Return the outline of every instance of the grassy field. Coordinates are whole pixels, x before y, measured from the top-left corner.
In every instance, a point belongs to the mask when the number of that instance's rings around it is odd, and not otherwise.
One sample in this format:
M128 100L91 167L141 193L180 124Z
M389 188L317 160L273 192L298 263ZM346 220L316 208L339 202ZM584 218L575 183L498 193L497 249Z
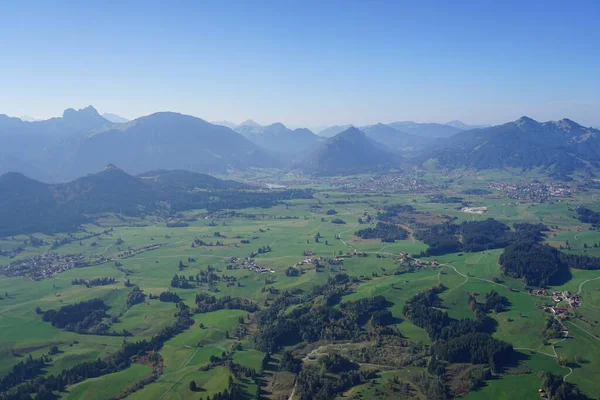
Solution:
M366 214L375 215L385 204L411 204L420 211L449 216L459 222L493 217L510 225L516 222L540 222L553 227L546 240L557 247L568 242L573 253L600 256L600 249L592 246L600 240L600 234L573 219L573 205L592 203L589 195L576 195L568 200L537 204L496 197L459 194L466 188L486 188L489 181L513 175L487 176L483 179L467 176L456 179L446 194L463 196L473 205L488 206L486 215L472 215L459 211L456 204L430 203L426 194L368 195L330 190L319 191L313 200L291 200L271 208L238 210L245 214L206 219L206 210L187 211L184 216L197 218L184 228L168 228L164 220L156 217L123 219L106 217L76 233L72 242L51 250L51 242L67 236L59 233L53 237L37 234L47 244L37 247L24 244L28 236L2 238L0 249L24 248L14 259L0 255L0 265L52 250L62 254L102 255L112 259L128 250L159 243L165 246L127 258L93 267L73 269L40 281L21 277L0 279L0 376L4 375L19 361L28 356L39 357L55 345L59 348L46 372L57 373L78 363L97 359L117 351L123 342L123 337L78 334L57 329L42 321L35 309L47 310L99 297L109 306L108 314L116 319L109 328L116 332L129 331L138 339L149 338L174 320L175 305L150 299L128 308L125 300L131 289L123 284L128 280L149 295L173 290L191 307L198 291L210 291L206 285L191 289L174 289L169 286L174 274L195 275L211 266L220 274L235 276L237 285L218 282L210 293L218 297L228 295L247 298L262 307L275 297L264 289L267 278L278 291L298 289L308 291L340 271L362 280L343 302L382 294L390 303L396 326L404 337L413 342L431 343L424 331L403 318L402 310L406 301L418 293L440 283L448 288L441 295L444 309L454 318L473 318L467 304L468 294L481 296L493 289L510 300L508 311L489 314L496 322L495 337L510 343L522 353L527 370L493 379L484 387L469 394L466 399L534 398L540 384L537 371L550 371L565 376L593 399L600 393L597 376L600 360L600 272L573 270L571 280L554 289L580 292L583 304L567 324L570 337L554 346L543 338L542 332L547 316L539 307L540 299L525 292L522 281L503 276L498 261L502 249L473 253L460 253L423 259L440 262L441 267L424 267L410 273L395 275L395 256L402 252L417 254L426 249L426 245L411 238L393 243L360 239L352 234L359 228L358 219ZM223 366L200 371L211 359L240 345L234 352L233 362L259 371L265 354L253 348L250 340L235 338L233 334L239 319L248 320L248 313L236 310L221 310L194 316L195 324L188 330L167 341L161 351L165 368L158 380L128 397L132 399L195 399L212 395L225 389L231 373ZM128 369L73 385L61 396L65 399L101 399L113 396L152 372L147 365L134 364ZM375 381L349 389L344 397L393 398L385 383L394 375L413 386L415 398L426 398L410 380L423 368L412 367L382 372ZM304 259L303 252L309 250L320 256L327 257L354 250L367 252L369 257L347 258L342 266L329 266L319 273L309 265L299 277L286 276L286 269ZM269 245L272 251L256 256L257 263L273 269L274 273L261 274L244 269L226 270L229 257L243 258L263 247ZM116 284L89 288L71 284L72 279L91 279L98 277L115 277ZM276 389L280 378L284 387L289 388L289 376L275 372L266 379L265 385ZM556 354L565 356L576 365L571 372L558 365ZM256 385L249 380L236 381L250 395L256 394ZM191 246L195 238L208 242L221 242L222 246ZM346 224L333 224L327 209L333 209ZM193 379L199 388L196 393L188 388ZM101 233L93 238L78 240L94 232ZM182 272L178 267L180 260L187 266Z

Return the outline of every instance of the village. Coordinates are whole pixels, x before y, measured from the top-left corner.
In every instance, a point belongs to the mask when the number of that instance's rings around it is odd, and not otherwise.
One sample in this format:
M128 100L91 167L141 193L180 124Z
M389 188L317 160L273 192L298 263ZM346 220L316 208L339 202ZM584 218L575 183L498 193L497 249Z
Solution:
M10 277L30 276L34 280L40 280L58 273L77 267L87 265L86 259L83 254L63 255L53 252L45 252L45 253L13 262L7 265L0 266L0 274Z
M565 307L559 307L558 304L564 302L572 309L576 309L581 305L581 301L579 295L573 295L566 291L561 292L559 291L555 291L551 292L543 289L534 289L531 293L537 296L546 296L551 297L553 301L558 305L554 306L549 306L543 305L540 307L546 311L552 312L558 319L559 317L562 321L568 319L569 315L569 308Z
M570 197L572 194L572 190L566 186L555 184L547 184L536 181L531 181L527 182L513 183L495 182L489 183L489 188L500 191L503 196L512 199L526 201L543 202L547 201L551 198L561 198Z

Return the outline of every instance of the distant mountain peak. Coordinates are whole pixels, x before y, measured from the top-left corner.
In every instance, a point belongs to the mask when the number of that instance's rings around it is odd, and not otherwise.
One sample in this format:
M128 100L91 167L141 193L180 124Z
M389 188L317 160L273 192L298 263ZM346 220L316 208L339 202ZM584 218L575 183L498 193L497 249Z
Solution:
M22 116L17 117L23 121L28 122L33 122L38 121L40 120L33 117L26 115L22 115Z
M261 125L254 121L250 119L249 119L239 124L239 126L243 126L256 127L256 128L261 127Z
M563 118L563 119L557 121L553 121L553 123L559 127L564 130L569 131L572 129L578 129L583 127L579 124L567 118Z
M365 136L364 132L363 132L359 129L356 127L352 126L350 127L338 134L338 135L349 136L357 135L360 136Z
M287 127L283 124L279 122L276 122L270 125L266 126L266 128L283 129L287 129Z
M522 117L515 121L515 124L520 127L520 128L525 129L539 125L539 123L535 120L531 118L526 116L522 116Z
M104 169L105 171L118 170L120 169L114 165L115 164L110 163L106 165Z
M90 106L77 110L76 110L72 108L66 109L63 113L63 118L67 119L65 118L75 117L79 115L84 115L88 116L101 117L97 110L92 106L90 104Z

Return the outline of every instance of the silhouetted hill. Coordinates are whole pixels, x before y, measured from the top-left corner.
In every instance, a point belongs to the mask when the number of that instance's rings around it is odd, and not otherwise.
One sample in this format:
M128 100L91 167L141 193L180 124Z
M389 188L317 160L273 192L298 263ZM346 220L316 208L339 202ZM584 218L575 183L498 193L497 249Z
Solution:
M62 229L66 230L73 229L79 222L77 214L74 210L60 205L53 186L33 180L19 173L10 172L0 176L0 221L0 236L14 235L23 233L44 232L51 233Z
M79 178L67 183L55 184L46 184L30 179L19 173L12 172L0 176L0 236L39 232L48 233L72 231L80 224L94 219L96 214L107 213L118 213L123 215L138 216L157 211L167 215L191 209L232 209L252 207L270 207L276 202L293 198L311 198L311 192L304 190L266 190L254 188L238 182L221 180L202 174L185 171L155 171L135 177L109 163L102 171Z
M211 189L249 189L254 187L243 183L231 180L222 180L206 174L182 170L158 170L151 171L138 175L142 180L156 188L160 188L164 190L174 190Z
M111 122L116 123L126 123L130 121L129 119L123 117L113 113L105 113L101 116Z
M312 152L296 166L308 173L319 175L340 175L373 172L398 167L401 158L384 145L369 138L359 129L352 127L320 144L317 149Z
M494 127L465 131L450 138L438 142L436 147L425 158L435 158L443 165L449 167L467 166L484 169L510 167L527 168L538 167L551 168L553 172L560 175L570 173L575 169L598 164L600 160L600 131L582 126L568 119L540 123L528 117L523 117L518 120Z
M325 137L327 138L332 137L344 131L353 126L354 125L333 125L322 130L317 134L320 136Z

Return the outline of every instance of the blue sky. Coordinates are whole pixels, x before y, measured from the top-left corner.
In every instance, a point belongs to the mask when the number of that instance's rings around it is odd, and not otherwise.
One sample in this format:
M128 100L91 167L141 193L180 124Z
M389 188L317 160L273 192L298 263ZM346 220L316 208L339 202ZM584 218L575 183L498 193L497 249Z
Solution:
M280 121L294 127L352 123L359 124L405 120L446 122L457 118L469 123L500 123L526 115L542 121L568 117L587 125L600 125L600 1L369 1L325 1L266 1L120 2L30 1L6 2L0 5L0 113L43 118L60 115L65 108L93 105L101 112L112 112L131 118L159 111L177 111L210 120L226 120L237 122L250 118L262 123Z

